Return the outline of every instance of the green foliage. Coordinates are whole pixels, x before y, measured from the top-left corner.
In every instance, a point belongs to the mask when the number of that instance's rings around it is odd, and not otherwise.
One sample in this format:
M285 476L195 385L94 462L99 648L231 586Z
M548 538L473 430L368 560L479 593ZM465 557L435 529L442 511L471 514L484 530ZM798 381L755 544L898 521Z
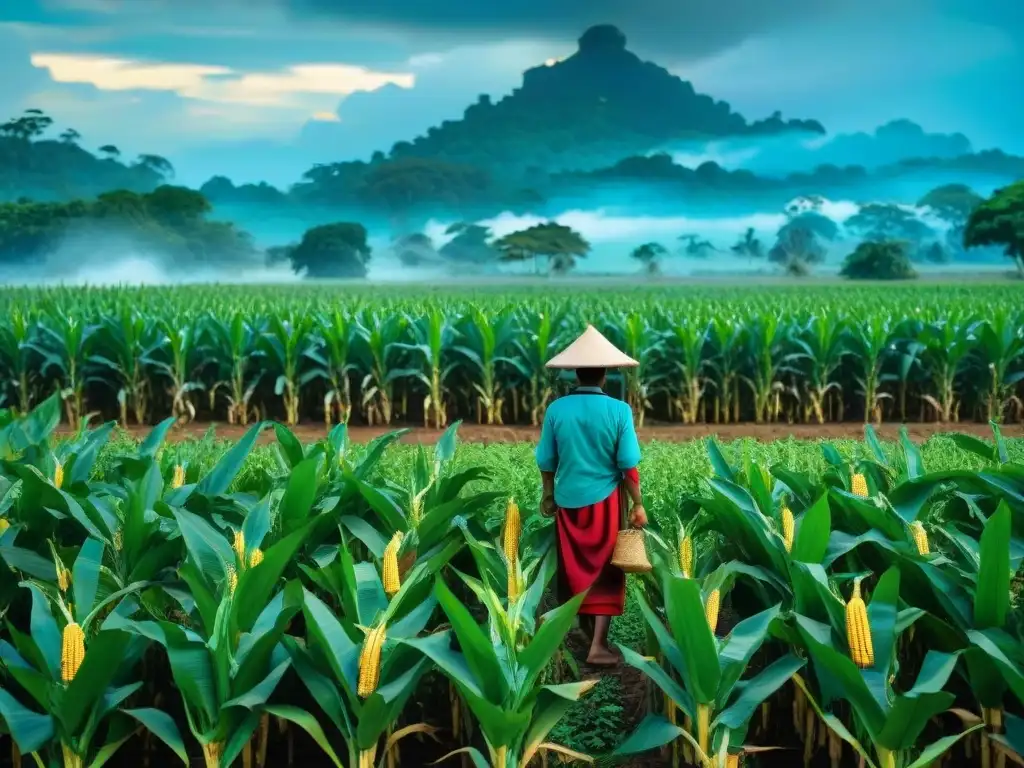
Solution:
M967 222L964 234L964 243L966 247L981 246L999 246L1003 248L1006 255L1014 260L1019 272L1024 276L1024 180L999 190L973 210Z
M178 265L224 263L253 258L255 250L248 235L228 223L206 220L212 206L201 194L186 188L163 185L146 194L125 190L105 192L93 201L78 200L66 203L0 203L0 263L38 263L57 246L92 249L106 237L126 238L134 247L151 251L175 260Z
M563 274L571 270L575 265L575 260L586 256L590 249L589 243L577 232L568 226L552 222L546 222L512 233L501 238L494 244L504 261L517 261L536 260L542 257L548 260L548 270L555 274ZM539 263L535 268L539 272Z
M862 243L846 258L840 273L847 278L863 280L901 280L912 279L917 276L911 265L907 252L907 245L900 241L875 240Z
M307 231L297 245L288 247L287 256L294 271L311 278L365 278L372 251L367 241L367 231L361 224L342 222L314 227Z
M141 194L153 190L173 175L173 168L162 158L146 154L130 165L120 161L120 151L112 145L105 145L99 150L100 158L79 146L80 135L73 129L64 130L58 141L44 137L54 124L54 119L39 110L29 109L22 115L0 124L0 202L29 198L50 201L90 198L112 189L127 189Z

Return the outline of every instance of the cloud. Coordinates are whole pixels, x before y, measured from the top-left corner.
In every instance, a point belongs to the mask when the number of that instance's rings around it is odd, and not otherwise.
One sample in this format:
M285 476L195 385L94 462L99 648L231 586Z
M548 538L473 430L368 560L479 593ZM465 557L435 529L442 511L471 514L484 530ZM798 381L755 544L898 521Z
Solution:
M362 91L372 91L389 84L411 89L415 82L413 74L376 72L364 67L345 64L300 64L275 72L238 72L228 67L202 64L154 63L99 56L53 53L37 53L30 58L34 66L47 69L55 82L90 84L103 91L171 91L189 99L266 106L287 106L295 103L295 97L308 94L340 96Z

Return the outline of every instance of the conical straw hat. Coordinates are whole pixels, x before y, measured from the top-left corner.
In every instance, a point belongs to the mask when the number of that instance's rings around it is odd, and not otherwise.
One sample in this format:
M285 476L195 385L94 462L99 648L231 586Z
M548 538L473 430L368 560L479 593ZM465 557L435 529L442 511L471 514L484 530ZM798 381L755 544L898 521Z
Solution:
M559 369L601 368L623 368L638 367L638 362L625 354L617 348L605 337L591 325L584 332L576 341L549 361L545 367Z

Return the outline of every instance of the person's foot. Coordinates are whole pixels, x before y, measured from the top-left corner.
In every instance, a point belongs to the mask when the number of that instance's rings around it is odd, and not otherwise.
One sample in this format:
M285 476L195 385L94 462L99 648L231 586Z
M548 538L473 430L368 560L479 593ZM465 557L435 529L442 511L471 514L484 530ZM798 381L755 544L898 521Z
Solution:
M591 648L587 658L587 664L593 666L608 667L618 665L620 657L608 648Z

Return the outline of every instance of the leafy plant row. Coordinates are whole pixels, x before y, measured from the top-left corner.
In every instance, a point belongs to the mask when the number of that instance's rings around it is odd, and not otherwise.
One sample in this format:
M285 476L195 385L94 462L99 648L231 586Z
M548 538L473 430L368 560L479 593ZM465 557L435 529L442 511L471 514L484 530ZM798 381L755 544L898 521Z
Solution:
M0 331L0 369L6 401L23 413L55 391L62 393L66 420L75 427L90 413L116 414L121 423L151 424L171 415L182 422L202 417L243 425L274 417L292 426L304 420L382 425L404 422L444 428L456 418L486 424L540 424L548 402L568 385L543 366L591 322L641 364L614 382L642 425L646 418L687 423L879 421L886 417L920 421L1019 420L1024 412L1020 391L1024 373L1024 318L1017 304L926 303L910 298L902 302L877 299L869 307L861 296L795 301L784 307L708 299L676 304L646 299L625 306L596 295L583 301L539 298L514 306L479 297L470 301L430 297L383 304L354 299L349 306L323 299L309 304L287 293L245 306L222 300L200 306L176 293L163 294L151 305L137 303L137 294L58 292L9 296L10 318Z

